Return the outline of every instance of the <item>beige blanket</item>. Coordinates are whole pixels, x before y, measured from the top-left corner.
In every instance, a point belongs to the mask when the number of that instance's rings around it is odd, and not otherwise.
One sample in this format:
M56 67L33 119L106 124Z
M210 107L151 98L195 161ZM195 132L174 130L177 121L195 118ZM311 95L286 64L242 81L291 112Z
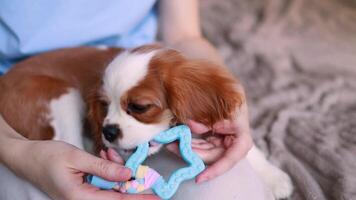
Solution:
M356 200L356 0L350 0L202 0L201 5L204 34L216 45L223 56L227 64L245 85L249 101L254 138L258 146L262 148L269 156L270 160L281 167L292 176L295 187L295 191L291 199L308 199L318 200L329 199Z

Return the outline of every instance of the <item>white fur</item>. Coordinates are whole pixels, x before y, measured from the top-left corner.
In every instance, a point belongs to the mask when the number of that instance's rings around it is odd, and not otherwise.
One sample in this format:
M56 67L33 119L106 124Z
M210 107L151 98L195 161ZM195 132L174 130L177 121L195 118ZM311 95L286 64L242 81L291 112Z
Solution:
M290 177L284 172L272 164L267 160L265 155L254 145L247 155L247 158L252 166L255 170L262 178L266 184L272 191L275 198L277 199L289 197L292 193L293 187ZM237 111L237 119L236 119L239 123L239 130L249 130L249 125L248 118L243 116L248 116L247 104L243 104ZM236 89L239 91L239 88Z
M270 189L271 189L273 194L276 199L286 198L290 196L291 195L293 191L293 187L292 182L289 176L284 172L280 169L273 165L268 161L267 160L265 156L257 147L253 146L253 147L249 152L247 156L247 158L250 163L257 173L261 176L263 180Z
M64 141L73 145L79 148L83 148L82 139L82 131L84 111L84 103L79 92L75 89L69 89L68 92L62 95L58 98L53 100L49 103L50 113L50 123L53 128L55 132L54 140Z
M120 140L119 138L116 143L110 143L104 139L104 143L109 147L113 147L118 146L125 149L131 149L135 147L139 144L150 140L158 133L168 128L172 115L167 109L159 123L149 124L142 123L126 113L126 111L122 109L120 102L120 98L129 90L138 84L147 75L148 67L150 61L157 51L153 51L146 53L133 53L126 51L121 54L110 63L105 72L103 80L103 89L109 100L110 101L108 109L108 113L104 121L104 125L109 124L118 124L122 132L123 136Z
M148 53L142 53L144 54L136 53L130 53L129 51L125 51L118 56L110 63L105 72L103 80L104 84L104 90L110 99L110 100L114 100L116 98L120 97L127 91L137 85L139 81L143 80L147 73L148 69L148 65L151 59L155 54L156 51L152 51Z

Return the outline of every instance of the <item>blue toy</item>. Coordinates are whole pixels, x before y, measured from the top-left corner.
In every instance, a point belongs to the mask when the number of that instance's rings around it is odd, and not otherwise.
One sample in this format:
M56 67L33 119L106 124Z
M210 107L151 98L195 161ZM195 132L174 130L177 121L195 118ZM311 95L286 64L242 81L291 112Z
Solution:
M133 153L124 165L132 170L132 176L134 180L123 182L111 182L95 176L88 176L87 181L91 184L102 189L117 189L122 192L131 193L138 193L149 188L162 199L170 199L175 193L182 182L186 180L192 179L204 170L205 166L202 160L192 151L191 144L191 130L185 125L180 125L159 133L154 139L154 141L163 144L167 144L179 139L179 147L182 158L188 163L188 167L180 168L172 174L167 182L154 170L146 166L141 165L147 157L149 148L148 142L138 146L134 154Z

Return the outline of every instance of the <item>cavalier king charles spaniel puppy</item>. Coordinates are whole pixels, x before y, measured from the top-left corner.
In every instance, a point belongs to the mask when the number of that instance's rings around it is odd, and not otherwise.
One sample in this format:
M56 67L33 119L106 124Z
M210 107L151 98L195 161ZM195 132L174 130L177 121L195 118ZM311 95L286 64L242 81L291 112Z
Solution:
M176 50L166 48L156 45L147 45L132 49L83 47L63 49L41 54L27 59L15 65L10 71L0 78L0 111L5 120L18 132L29 139L40 140L62 140L83 149L81 133L87 129L91 131L97 152L106 146L115 148L122 154L128 153L139 144L152 140L155 135L164 130L179 123L186 123L188 118L212 127L214 123L226 119L231 119L236 113L244 100L236 88L237 81L225 68L206 61L189 59ZM279 182L278 177L285 177L278 168L269 166L263 155L253 148L254 152L247 155L252 157L251 161L258 164L258 171L274 172L266 175L267 181L272 182L272 187ZM150 154L155 153L160 149L160 145L150 141Z

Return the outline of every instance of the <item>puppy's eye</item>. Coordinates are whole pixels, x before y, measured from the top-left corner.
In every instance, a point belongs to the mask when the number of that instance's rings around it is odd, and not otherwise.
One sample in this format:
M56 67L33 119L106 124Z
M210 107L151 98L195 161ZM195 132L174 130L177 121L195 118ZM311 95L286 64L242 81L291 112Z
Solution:
M147 111L151 106L150 104L148 105L144 105L133 103L129 103L128 106L127 110L128 114L132 113L136 113L141 114Z
M109 106L108 102L104 101L100 101L101 106L105 114L106 113L108 112L108 106Z

